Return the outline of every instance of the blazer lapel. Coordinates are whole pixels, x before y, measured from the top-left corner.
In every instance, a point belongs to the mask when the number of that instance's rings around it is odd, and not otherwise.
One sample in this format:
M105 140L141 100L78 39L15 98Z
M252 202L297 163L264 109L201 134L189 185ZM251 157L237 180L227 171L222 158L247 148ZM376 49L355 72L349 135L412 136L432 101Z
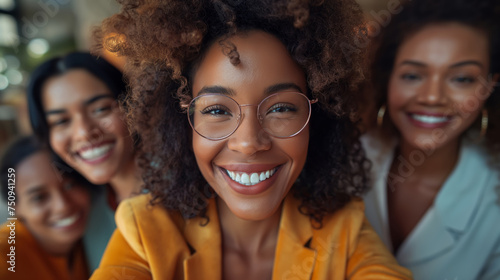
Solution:
M471 225L474 218L475 209L479 206L481 196L491 177L489 167L480 150L464 142L462 145L458 163L454 170L450 175L436 198L433 205L426 214L401 247L397 255L398 260L403 266L413 264L430 259L451 250L464 231L468 230L467 225Z
M309 218L298 211L299 202L292 197L292 195L288 195L283 206L277 245L275 255L275 259L272 279L311 279L314 266L316 262L317 252L307 246L310 242L313 234Z
M401 265L406 266L414 265L414 264L434 257L451 249L455 242L452 234L447 229L434 208L428 210L428 211L416 227L404 242L397 253L397 258Z
M221 269L222 260L221 255L221 241L220 228L215 199L210 199L207 211L207 215L210 220L208 224L204 226L200 225L206 222L204 219L199 218L195 218L187 220L184 233L189 244L194 251L192 255L184 261L183 265L184 273L184 279L189 280L220 279L222 278Z

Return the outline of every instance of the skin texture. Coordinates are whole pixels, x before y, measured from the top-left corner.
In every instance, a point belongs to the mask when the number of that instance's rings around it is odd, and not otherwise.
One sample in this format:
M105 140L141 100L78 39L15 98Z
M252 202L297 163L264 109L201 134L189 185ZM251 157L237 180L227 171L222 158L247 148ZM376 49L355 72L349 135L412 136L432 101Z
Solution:
M223 236L224 279L262 279L269 278L271 273L280 214L279 209L283 200L299 175L305 163L309 138L309 131L308 127L295 137L284 139L277 139L266 134L261 128L256 116L256 107L242 107L243 120L238 129L226 139L217 141L208 140L193 132L193 150L199 167L204 177L218 195L219 212ZM240 55L241 63L236 66L223 54L219 44L213 44L208 50L194 76L193 83L193 94L195 98L203 88L217 86L225 88L233 92L232 97L240 104L257 104L268 95L265 89L278 84L295 84L302 92L306 92L306 82L304 73L291 58L283 44L276 37L261 31L252 31L229 38L235 44ZM239 193L230 187L231 180L225 176L221 166L228 170L243 171L256 167L256 165L265 165L262 170L280 166L273 184L266 190L257 194L248 195ZM279 91L294 90L298 89L287 87Z
M109 89L103 82L84 70L74 69L62 75L51 78L44 84L42 91L42 101L50 131L50 144L54 151L71 166L83 175L94 184L103 184L110 183L117 194L118 201L127 197L140 186L136 173L136 168L134 162L134 147L132 138L124 120L124 115L120 112L117 103ZM91 162L83 160L80 154L85 148L102 146L110 143L113 147L101 158L96 161Z
M83 236L90 208L90 196L87 190L69 178L61 177L56 173L56 169L52 167L50 154L45 150L34 154L22 161L16 168L17 173L23 175L17 177L16 193L17 199L16 211L19 218L24 223L40 244L46 251L54 255L65 255L69 254L74 245ZM65 225L57 224L64 218L77 217L73 223Z
M400 147L391 167L391 174L397 174L401 163L399 155L409 162L424 159L423 164L414 165L415 171L402 181L395 180L388 187L388 203L391 235L395 251L417 224L431 205L435 197L457 163L461 135L477 120L485 101L490 93L492 82L486 82L489 71L489 49L486 34L474 28L454 22L425 26L402 43L397 53L393 71L390 78L388 90L388 111L391 119L401 136ZM448 122L427 128L411 120L410 113L417 113L422 115L448 116ZM423 156L417 158L416 152Z

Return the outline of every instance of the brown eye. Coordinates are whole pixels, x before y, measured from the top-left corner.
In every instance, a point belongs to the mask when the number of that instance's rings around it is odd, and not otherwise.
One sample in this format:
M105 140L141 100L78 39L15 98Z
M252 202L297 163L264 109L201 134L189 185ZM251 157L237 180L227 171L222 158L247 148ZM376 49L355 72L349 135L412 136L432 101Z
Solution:
M419 75L411 73L407 73L402 75L401 74L401 79L407 81L417 81L421 79L421 77Z
M101 114L111 111L112 107L110 106L105 106L103 107L99 107L93 110L93 113L96 114Z
M50 127L59 126L63 125L69 122L69 119L63 118L62 119L54 120L56 121L51 121L49 124Z
M453 78L453 81L458 83L467 84L471 84L475 82L475 78L471 76L461 76Z
M47 200L49 197L49 195L47 193L43 192L33 194L30 198L29 201L34 204L40 204Z

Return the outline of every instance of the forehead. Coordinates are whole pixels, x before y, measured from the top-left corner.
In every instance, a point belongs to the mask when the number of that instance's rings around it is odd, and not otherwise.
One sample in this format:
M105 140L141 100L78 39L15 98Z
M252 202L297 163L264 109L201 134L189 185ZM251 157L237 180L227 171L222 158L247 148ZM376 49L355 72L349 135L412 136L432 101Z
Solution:
M254 30L233 36L227 40L236 46L240 61L238 65L233 65L228 57L224 53L226 52L217 41L210 46L205 56L201 62L193 78L193 91L196 96L196 91L204 86L211 85L217 85L226 86L235 89L238 93L238 88L250 88L256 91L261 91L266 87L278 83L284 83L288 82L295 83L306 93L306 86L305 73L292 58L288 51L281 41L272 35L266 32Z
M16 186L18 193L22 193L33 187L41 186L52 187L61 184L52 160L48 151L40 151L23 160L16 168L16 179L17 183Z
M451 23L433 24L424 27L406 39L401 45L398 50L396 62L404 60L416 60L437 65L452 63L467 60L477 60L487 65L489 61L489 41L487 35L479 29L458 23Z
M99 79L89 72L83 69L73 69L61 75L49 78L44 84L42 88L42 101L44 106L52 108L64 107L69 104L80 103L98 94L109 93L111 92L104 82Z

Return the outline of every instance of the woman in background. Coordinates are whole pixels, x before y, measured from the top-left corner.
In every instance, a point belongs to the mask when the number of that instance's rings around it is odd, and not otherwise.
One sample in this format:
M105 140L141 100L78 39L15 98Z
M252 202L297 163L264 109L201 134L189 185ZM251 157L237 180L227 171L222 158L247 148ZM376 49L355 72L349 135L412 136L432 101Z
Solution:
M124 117L124 113L119 108L119 103L126 93L125 83L121 72L106 61L87 53L71 53L65 56L51 59L41 65L33 72L28 89L28 102L32 127L39 138L48 142L57 155L91 182L95 184L110 186L94 198L90 223L84 239L91 270L97 267L108 240L115 227L114 212L117 204L124 199L140 193L141 185L139 170L135 163L135 151L134 138L129 132Z
M11 206L17 220L12 220L0 226L0 278L13 280L38 279L49 280L53 279L70 280L88 279L88 271L81 239L84 233L90 210L90 197L89 190L85 185L85 180L77 173L67 168L65 173L61 174L55 166L62 167L63 163L56 160L52 155L49 148L43 145L32 136L19 139L10 146L1 161L1 194L6 203L13 202Z
M495 188L499 186L500 124L500 96L495 84L498 80L500 71L500 36L498 6L494 1L424 1L408 4L399 15L395 16L379 38L378 47L373 66L373 81L378 87L378 128L365 135L363 142L369 157L373 163L372 178L373 188L365 197L367 217L384 242L393 252L401 265L411 269L416 279L500 279L500 209Z

